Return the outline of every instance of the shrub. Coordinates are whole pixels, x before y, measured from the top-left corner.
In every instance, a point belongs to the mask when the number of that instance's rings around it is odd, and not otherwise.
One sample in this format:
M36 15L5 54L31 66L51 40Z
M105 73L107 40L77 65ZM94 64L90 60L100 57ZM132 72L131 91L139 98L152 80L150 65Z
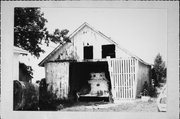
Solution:
M45 110L50 111L59 110L65 107L69 106L73 104L73 102L69 100L61 99L57 98L56 93L53 93L52 89L52 85L50 88L50 90L47 90L48 84L47 85L46 80L45 78L40 81L39 92L39 104L40 110Z
M141 94L141 96L145 96L156 97L157 95L157 90L156 89L152 84L148 85L147 81L145 81L143 87Z
M157 92L156 87L155 87L151 85L149 87L149 96L153 97L157 97Z
M38 110L38 106L39 100L38 96L39 96L38 86L37 86L34 84L26 82L22 82L22 81L15 80L14 82L13 80L14 86L14 92L13 92L14 94L13 99L14 97L13 108L15 110Z
M145 81L143 87L141 94L143 96L149 96L149 86L147 82L148 81Z

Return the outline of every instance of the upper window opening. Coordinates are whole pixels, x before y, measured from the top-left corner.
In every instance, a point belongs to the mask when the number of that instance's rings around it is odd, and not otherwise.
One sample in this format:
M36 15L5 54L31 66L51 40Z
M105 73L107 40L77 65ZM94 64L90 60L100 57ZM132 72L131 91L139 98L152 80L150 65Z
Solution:
M112 57L110 58L115 58L115 45L113 44L109 44L111 45L102 45L102 58L106 58L108 56Z
M93 46L84 46L84 59L93 59Z

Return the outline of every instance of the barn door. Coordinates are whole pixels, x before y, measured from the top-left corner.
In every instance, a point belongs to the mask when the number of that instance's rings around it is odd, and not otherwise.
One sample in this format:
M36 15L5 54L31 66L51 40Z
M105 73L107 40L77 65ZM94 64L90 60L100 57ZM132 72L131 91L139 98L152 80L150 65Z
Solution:
M135 97L134 87L135 83L135 60L131 58L132 59L109 59L108 63L109 67L111 81L112 89L113 98L116 100L129 99L134 99Z

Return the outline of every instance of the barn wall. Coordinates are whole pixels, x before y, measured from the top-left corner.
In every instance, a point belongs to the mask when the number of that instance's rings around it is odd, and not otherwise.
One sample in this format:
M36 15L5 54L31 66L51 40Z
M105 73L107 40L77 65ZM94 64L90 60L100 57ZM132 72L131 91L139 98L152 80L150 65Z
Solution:
M136 91L136 68L137 60L135 58L131 58L127 59L123 58L125 59L110 59L108 63L109 65L109 69L111 78L112 86L112 91L113 97L115 100L116 101L125 100L123 99L128 100L135 99Z
M137 72L137 89L136 94L139 95L142 90L144 83L146 80L149 84L150 78L150 73L151 67L148 65L143 64L142 62L138 61L138 64L137 69L138 67Z
M86 46L93 46L93 59L102 59L102 45L113 44L106 39L100 35L98 34L90 28L87 26L84 27L84 28L80 30L77 34L72 37L71 41L73 41L74 45L74 51L77 52L78 58L78 60L83 60L83 47ZM129 55L128 55L121 50L116 47L116 54L117 58L124 57L129 57Z
M82 61L84 58L84 52L83 50L84 46L93 46L93 59L102 59L102 45L104 45L113 44L106 39L97 33L87 26L86 26L82 29L69 40L73 41L71 43L67 43L59 48L56 52L56 53L52 55L50 59L48 59L48 61L65 60L73 60ZM116 45L115 50L116 54L116 58L120 58L122 57L124 58L131 57L119 48Z
M68 98L69 84L69 63L67 62L50 62L45 65L46 79L48 86L48 91L52 91L55 95L56 93L57 98L61 99L65 99Z
M73 44L72 43L68 43L58 49L58 51L53 55L51 57L49 60L49 61L62 60L70 60L79 59L76 57L78 57L74 51Z

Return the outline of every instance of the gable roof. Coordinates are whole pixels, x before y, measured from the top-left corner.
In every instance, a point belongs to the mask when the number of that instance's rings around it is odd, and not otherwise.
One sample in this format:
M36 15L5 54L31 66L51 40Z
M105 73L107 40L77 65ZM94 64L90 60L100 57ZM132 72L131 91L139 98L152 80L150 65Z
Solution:
M111 42L115 42L111 40L110 41L110 37L108 37L101 32L97 30L90 25L86 22L85 22L79 27L71 34L70 35L69 37L70 39L74 36L82 29L86 26L88 27L101 36L107 40Z
M62 44L59 45L48 55L37 65L42 66L44 66L44 62L45 64L48 60L49 59L50 59L52 55L53 55L59 50L63 49L69 42L66 43L62 45Z
M73 36L74 36L82 29L86 26L88 27L101 36L113 44L115 44L117 47L118 48L125 52L127 54L135 58L141 62L147 65L151 65L147 63L140 58L135 55L126 49L125 49L119 45L119 44L112 40L112 39L101 32L95 29L86 22L84 22L81 26L76 29L73 33L69 35L69 37L70 41ZM44 63L54 54L60 49L58 48L64 49L62 48L68 44L68 43L63 44L65 45L59 45L46 57L39 63L39 66L44 66Z

